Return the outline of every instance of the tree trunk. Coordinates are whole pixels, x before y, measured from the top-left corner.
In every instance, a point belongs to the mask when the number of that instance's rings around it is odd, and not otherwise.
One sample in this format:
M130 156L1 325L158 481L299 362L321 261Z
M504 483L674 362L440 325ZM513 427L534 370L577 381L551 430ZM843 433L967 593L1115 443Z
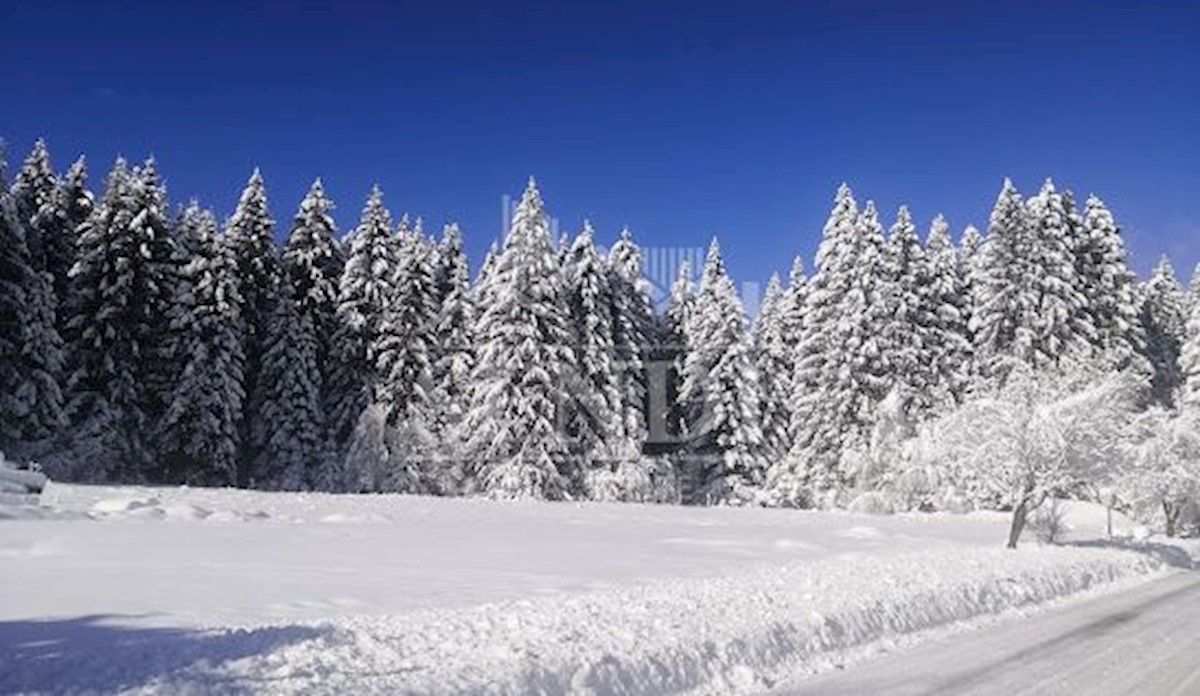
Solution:
M1014 509L1007 546L1010 550L1017 548L1017 544L1025 525L1028 512L1028 504L1026 500L1022 500Z
M1173 538L1176 533L1176 528L1177 522L1182 506L1174 504L1165 500L1163 502L1163 508L1165 519L1165 533L1168 538Z

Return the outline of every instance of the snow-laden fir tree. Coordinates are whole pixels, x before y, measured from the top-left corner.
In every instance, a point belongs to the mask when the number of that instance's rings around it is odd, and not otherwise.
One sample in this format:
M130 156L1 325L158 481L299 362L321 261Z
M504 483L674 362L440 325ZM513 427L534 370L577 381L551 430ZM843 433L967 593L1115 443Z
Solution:
M746 326L746 317L732 281L726 273L718 243L714 240L709 250L688 329L693 345L685 357L682 394L693 409L688 445L696 470L692 475L697 488L686 492L688 501L699 504L742 504L754 501L763 482L766 465L762 420L761 391L755 363L753 342Z
M943 336L938 332L937 302L933 295L934 287L931 263L919 239L914 222L907 208L902 206L892 227L882 262L883 300L887 308L882 336L891 390L896 390L906 414L919 419L948 398L949 394L939 372L938 350Z
M331 214L335 207L326 194L321 180L317 179L311 186L295 214L292 227L282 254L282 270L284 281L297 299L299 311L312 317L318 348L318 361L322 377L321 386L322 398L327 399L326 383L333 366L332 351L333 335L335 330L338 287L344 261L337 242L337 230Z
M63 423L60 383L63 367L62 343L55 324L53 293L50 276L37 270L25 239L25 229L18 215L16 202L8 191L4 162L0 160L0 450L12 456L28 455L31 446L58 433Z
M974 287L974 307L972 321L978 367L986 377L1002 377L1015 361L1025 362L1036 369L1044 369L1071 355L1087 353L1096 332L1081 309L1085 302L1078 290L1066 211L1062 197L1048 179L1039 193L1025 204L1010 180L1006 179L991 216L988 238L978 260L978 277Z
M191 238L191 256L181 270L170 317L174 352L180 359L178 377L159 427L160 477L164 482L197 485L232 485L236 483L244 395L242 329L236 259L219 233L215 216L193 203L183 211L179 224L181 240Z
M564 299L570 321L573 349L581 386L573 393L571 402L565 406L566 432L571 439L572 454L579 459L579 468L583 481L571 482L592 497L589 486L593 471L608 467L615 458L614 449L621 434L622 395L619 385L614 344L614 310L612 276L594 241L594 231L588 222L569 246L563 269Z
M939 215L933 221L926 244L926 254L929 262L930 278L929 295L935 320L931 342L934 370L940 388L956 401L960 400L969 382L971 358L971 344L968 329L970 299L958 252L950 238L949 225L943 216Z
M281 271L278 250L273 239L275 222L270 213L264 180L257 167L247 182L234 213L227 223L226 237L237 262L243 327L246 386L247 395L244 413L243 432L244 442L249 446L243 454L243 468L240 483L249 483L246 477L254 468L258 453L253 449L259 441L252 433L261 426L255 422L260 417L267 390L273 388L265 382L266 374L262 367L266 336L275 313L275 304L280 291Z
M435 437L435 416L432 403L433 371L437 338L436 328L437 310L432 250L418 224L415 230L403 229L394 246L396 254L391 284L391 298L385 306L374 344L369 347L378 376L374 401L382 407L387 423L400 434L399 444L403 450L391 452L392 463L398 468L390 477L389 490L414 493L426 490Z
M460 427L468 406L471 374L475 363L475 323L476 311L470 285L470 269L461 234L456 223L444 226L442 238L437 249L434 278L436 305L432 408L435 429L442 443L442 455L447 460L436 483L438 490L445 494L452 494L458 491L462 483L463 447L464 434Z
M1087 199L1074 252L1077 273L1089 321L1095 329L1094 348L1099 354L1119 367L1150 372L1144 358L1144 333L1138 316L1139 304L1136 275L1127 267L1127 256L1120 230L1111 213L1099 198L1092 196Z
M385 309L391 300L395 258L392 236L391 217L383 202L383 194L376 185L372 190L361 216L360 222L350 236L348 257L340 279L336 312L337 323L332 344L336 358L330 381L327 410L332 438L337 447L343 447L352 433L363 410L373 402L378 376L373 348L379 335Z
M818 252L816 272L809 282L803 335L799 345L793 387L793 446L786 465L774 472L771 499L789 505L824 503L828 494L844 487L846 476L840 467L841 453L861 444L868 435L879 404L889 388L882 338L888 310L884 297L886 289L882 267L884 246L883 231L873 204L869 202L860 213L848 186L840 187Z
M477 487L491 496L507 498L524 497L559 499L567 495L570 482L578 477L565 460L569 445L561 430L561 413L577 382L568 317L558 302L562 280L548 221L538 189L532 178L515 212L510 229L481 290L480 315L477 322L478 355L474 374L471 406L466 422Z
M642 251L634 241L629 228L624 228L617 241L610 250L607 261L610 273L612 325L612 342L615 353L614 367L621 400L618 436L624 441L620 444L627 457L639 457L647 432L645 411L647 388L644 362L654 327L654 313L642 271Z
M252 422L251 449L255 454L249 481L254 487L278 490L304 490L311 487L324 461L325 429L319 394L320 371L317 362L317 339L311 316L299 311L299 300L291 287L274 300L263 337L258 412Z
M660 347L664 361L668 362L665 390L664 434L673 444L677 444L688 436L688 411L686 402L681 398L684 366L691 343L688 333L689 323L694 305L693 269L689 260L684 259L678 269L677 276L672 284L662 319ZM690 485L684 480L684 486Z
M838 368L836 352L841 349L833 332L843 322L842 307L852 288L852 270L859 233L859 208L848 185L839 186L817 253L814 274L806 281L801 334L794 353L795 366L792 379L792 452L771 468L767 499L773 504L785 506L807 506L817 503L816 496L841 487L837 463L841 448L842 424L847 415L833 400L832 376Z
M976 295L976 289L980 284L982 250L984 240L978 229L973 225L968 225L963 233L958 246L959 269L964 285L966 318L968 335L974 348L975 342L972 326L973 326L974 299ZM974 372L976 360L972 359L972 372Z
M785 457L790 447L790 413L792 354L794 346L787 343L784 325L784 313L787 308L787 300L778 274L773 274L768 283L758 317L755 322L756 368L760 383L763 441L764 456L773 464Z
M1164 256L1160 260L1152 275L1141 287L1142 304L1140 318L1145 337L1145 353L1153 371L1151 379L1151 397L1154 402L1169 407L1174 406L1176 393L1183 384L1183 376L1180 364L1180 356L1187 334L1189 313L1186 294L1176 277L1170 261Z
M57 317L60 334L66 335L66 326L72 314L70 269L74 264L78 248L79 230L92 214L95 206L94 196L87 186L86 159L81 155L60 180L57 192L57 208L62 216L61 232L57 243L50 246L52 256L48 263L54 272L58 312Z
M1191 309L1186 329L1186 339L1182 345L1179 362L1180 366L1180 377L1183 383L1181 393L1181 407L1192 409L1200 416L1200 304L1194 304Z
M11 193L15 203L17 215L25 231L26 241L35 270L49 274L53 277L60 275L64 278L70 267L62 268L64 264L69 263L73 255L69 245L70 237L62 234L64 218L57 206L59 200L56 195L58 181L44 140L39 139L24 162L13 183ZM69 244L64 248L64 242Z
M154 419L165 410L173 383L169 327L178 254L166 217L166 198L152 161L131 173L123 160L118 160L108 178L105 194L93 216L81 227L77 260L72 270L74 312L68 328L70 340L69 414L81 447L101 469L86 476L106 475L116 481L138 481L151 475L152 435L156 431Z

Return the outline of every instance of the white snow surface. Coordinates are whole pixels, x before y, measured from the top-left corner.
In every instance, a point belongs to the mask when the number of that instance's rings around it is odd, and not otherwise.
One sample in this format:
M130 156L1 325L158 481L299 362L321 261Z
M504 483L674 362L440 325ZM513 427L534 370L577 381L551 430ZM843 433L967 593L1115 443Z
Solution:
M51 483L42 497L44 509L0 522L0 692L554 694L754 693L836 661L838 652L1005 612L1022 611L1068 595L1116 590L1164 572L1171 558L1155 545L1130 550L1097 543L1051 547L1028 543L1015 552L1001 548L1008 519L998 514L866 516L846 513L598 504L551 504L393 496L343 496L204 489L71 486ZM1067 509L1071 538L1081 541L1103 534L1103 510L1074 503ZM1132 533L1133 525L1118 516L1117 532Z

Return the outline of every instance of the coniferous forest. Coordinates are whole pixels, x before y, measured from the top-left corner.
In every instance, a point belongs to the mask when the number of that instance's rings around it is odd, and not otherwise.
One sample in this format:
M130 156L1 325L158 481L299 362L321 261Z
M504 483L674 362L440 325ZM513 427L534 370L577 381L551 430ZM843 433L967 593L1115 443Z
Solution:
M664 306L656 307L644 278L644 253L627 229L609 241L585 223L573 237L554 240L540 191L531 179L502 242L470 269L461 231L451 223L435 234L409 218L394 219L380 190L371 190L354 227L340 230L318 179L290 218L278 219L263 177L255 171L228 220L194 203L171 203L155 162L118 162L92 185L82 159L60 173L41 140L0 189L0 449L10 458L39 461L51 476L66 480L251 487L269 489L817 507L881 510L1011 509L1020 524L1050 496L1111 497L1181 523L1199 493L1200 292L1186 289L1165 257L1145 281L1131 271L1118 222L1099 197L1079 198L1048 180L1026 195L1005 179L985 228L955 232L943 218L917 222L904 207L887 215L843 185L836 191L816 256L798 255L787 278L772 277L756 317L749 317L714 239L701 268L683 266Z

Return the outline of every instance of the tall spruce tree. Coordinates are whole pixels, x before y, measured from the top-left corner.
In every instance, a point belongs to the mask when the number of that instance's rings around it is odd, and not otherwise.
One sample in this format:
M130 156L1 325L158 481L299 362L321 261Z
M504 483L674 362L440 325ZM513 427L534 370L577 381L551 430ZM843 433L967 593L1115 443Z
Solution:
M883 294L887 309L882 335L890 387L896 390L906 413L914 417L921 417L949 398L949 392L940 378L937 352L942 338L938 330L937 303L933 295L933 275L930 260L918 237L915 225L907 208L902 206L891 229L882 264L884 285Z
M760 387L764 454L772 464L783 458L790 449L790 408L792 369L791 353L794 347L788 344L785 329L785 312L788 308L788 302L778 274L773 274L768 283L758 317L755 322L756 366Z
M72 374L67 382L70 395L69 413L77 435L110 480L139 481L154 476L151 437L156 430L155 415L163 412L172 385L169 324L178 255L166 216L166 199L152 161L131 173L123 160L118 160L109 176L104 196L94 215L81 228L77 261L71 272L75 311L69 325ZM89 471L85 476L104 475Z
M35 270L55 276L57 272L64 276L69 269L60 267L71 258L71 249L62 249L63 242L70 239L61 234L63 220L57 205L59 200L56 195L58 181L53 169L48 149L44 140L39 139L23 164L13 184L11 193L15 203L17 216L25 232L26 241Z
M433 381L433 364L436 353L436 290L431 250L418 222L417 228L403 234L397 239L395 263L391 283L391 299L385 307L374 346L370 348L379 377L375 400L382 406L387 423L401 433L400 441L407 451L392 453L392 460L404 471L396 472L392 479L392 489L401 492L422 492L428 489L428 461L432 454L435 431L435 416L432 403Z
M316 179L299 205L282 256L282 271L285 284L289 286L298 303L298 311L311 317L317 340L317 360L322 378L320 388L323 400L328 398L326 385L333 367L333 336L336 326L336 311L339 281L344 263L343 257L337 242L337 230L331 214L336 206L326 195L321 179Z
M275 303L280 291L281 271L278 250L273 239L275 222L270 214L264 180L257 167L249 179L233 215L227 223L226 237L237 262L241 304L239 308L244 328L244 344L246 399L242 429L244 443L248 446L244 453L238 483L249 484L259 455L254 449L262 440L253 436L269 390L275 388L264 381L268 378L263 368L266 336L275 313Z
M287 288L273 302L263 339L258 412L251 429L253 459L249 482L256 487L279 490L305 490L312 487L324 462L324 425L319 393L320 371L317 362L317 338L311 315L301 313L294 288Z
M693 270L689 260L684 259L680 265L675 279L672 284L663 316L662 342L663 359L668 362L665 390L664 434L671 443L672 449L676 449L686 437L689 429L687 404L682 394L684 368L692 343L689 334L689 325L695 302L693 276ZM684 488L693 488L687 479L681 482ZM682 471L687 466L679 466Z
M646 411L647 388L645 362L651 337L654 330L654 314L642 272L642 251L634 241L629 228L624 228L617 241L610 250L607 261L610 274L612 325L612 337L617 385L621 395L618 437L627 457L639 457L647 434Z
M467 422L478 487L495 497L562 498L568 494L570 482L578 478L566 458L567 444L560 428L560 417L576 380L567 311L557 303L562 280L543 202L532 178L513 217L503 248L486 277L478 322L479 353L473 379L472 403Z
M715 239L710 247L688 330L695 342L685 359L683 392L693 409L688 444L694 459L695 470L690 478L698 485L687 493L690 502L700 504L742 504L754 501L763 482L766 466L764 437L762 431L762 399L752 340L746 328L746 317L732 281L727 274Z
M940 386L957 402L962 400L970 379L972 345L968 328L970 304L969 292L958 250L950 238L949 225L943 216L938 215L933 222L926 244L926 253L929 260L931 274L929 292L934 315L933 353L934 371Z
M1194 410L1200 409L1200 304L1196 304L1191 309L1186 331L1187 337L1181 349L1180 362L1180 375L1183 381L1181 393L1181 406Z
M1185 291L1177 279L1170 261L1164 256L1149 279L1142 285L1141 294L1143 298L1140 317L1145 336L1145 353L1153 371L1151 381L1151 397L1153 401L1167 407L1174 407L1176 393L1183 383L1180 362L1181 349L1186 339L1189 313Z
M615 321L612 275L594 243L594 233L590 224L585 222L584 228L571 244L564 258L564 299L570 321L573 350L580 378L580 389L573 393L571 402L566 406L566 433L570 437L574 456L579 457L579 470L586 480L572 483L584 494L592 471L609 465L614 456L613 448L622 433L621 418L623 407L614 345Z
M184 210L179 223L182 239L190 240L191 256L181 270L170 317L175 353L180 359L180 371L159 428L160 478L165 482L207 485L232 485L236 483L244 393L243 378L244 365L239 287L236 261L230 248L219 234L215 216L193 204Z
M437 490L444 494L457 494L463 486L465 454L464 447L465 436L461 426L469 404L471 375L475 364L475 327L476 309L470 285L470 270L461 232L456 224L445 225L435 258L434 269L435 307L432 410L434 423L433 428L441 443L442 463L434 482Z
M391 217L383 202L383 195L377 185L372 190L362 213L360 222L350 237L348 258L340 279L336 313L337 321L333 342L337 357L331 379L327 408L333 441L340 448L346 445L362 413L373 401L379 379L374 352L386 308L391 301L395 266L395 248L392 240Z
M26 228L21 223L16 202L9 192L4 162L0 160L0 450L14 457L35 454L34 446L58 433L63 423L60 384L63 367L62 343L55 324L53 293L50 275L37 270L26 240Z
M1087 199L1075 251L1076 272L1084 299L1088 319L1095 330L1093 348L1117 367L1148 373L1150 369L1143 357L1145 337L1138 315L1139 305L1136 276L1127 266L1127 256L1120 231L1112 215L1098 197L1092 196Z

